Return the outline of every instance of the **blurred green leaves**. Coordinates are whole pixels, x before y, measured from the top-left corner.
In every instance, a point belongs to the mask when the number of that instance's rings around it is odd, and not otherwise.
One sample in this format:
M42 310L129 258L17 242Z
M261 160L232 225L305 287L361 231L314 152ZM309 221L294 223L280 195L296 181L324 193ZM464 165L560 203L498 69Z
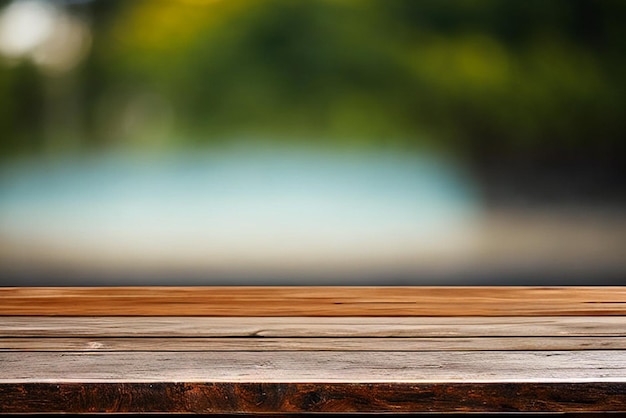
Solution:
M215 144L232 138L319 143L327 145L412 147L428 145L464 155L502 153L583 150L609 152L623 143L626 93L622 79L626 65L624 49L623 3L610 0L507 1L317 0L136 0L128 1L98 0L70 9L91 23L93 42L89 56L72 73L54 77L36 73L32 64L0 66L0 125L2 154L48 150L44 143L68 130L45 122L50 106L64 106L79 99L75 129L83 148L116 146L171 147ZM53 105L46 98L52 85L62 83L73 90Z

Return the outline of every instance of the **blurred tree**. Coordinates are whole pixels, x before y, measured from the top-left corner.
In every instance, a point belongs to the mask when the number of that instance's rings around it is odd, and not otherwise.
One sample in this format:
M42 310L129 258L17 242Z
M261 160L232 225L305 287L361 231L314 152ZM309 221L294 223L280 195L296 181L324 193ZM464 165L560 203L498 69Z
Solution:
M85 147L133 144L141 147L210 144L236 137L285 141L310 141L353 146L415 146L427 144L468 156L503 155L519 153L595 153L610 155L624 146L626 93L622 77L626 69L624 3L618 0L495 1L329 0L240 0L218 1L186 0L99 0L68 5L68 11L86 17L92 26L92 47L89 55L74 75L81 85ZM3 154L38 149L37 143L55 132L38 132L42 94L51 78L25 63L0 65L0 123Z

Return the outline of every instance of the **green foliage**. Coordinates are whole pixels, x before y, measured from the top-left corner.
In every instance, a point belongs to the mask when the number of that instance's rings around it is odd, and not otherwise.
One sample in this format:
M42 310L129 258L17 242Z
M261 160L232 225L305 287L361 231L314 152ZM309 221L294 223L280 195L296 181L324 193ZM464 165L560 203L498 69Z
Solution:
M609 0L506 1L364 0L239 0L207 1L139 0L119 2L95 1L88 6L94 30L91 54L74 76L82 89L84 146L135 143L140 147L209 144L235 137L263 138L281 141L313 141L354 146L417 146L425 143L462 154L581 149L612 149L622 143L626 94L622 80L625 68L624 2ZM13 150L16 139L35 134L22 116L39 102L41 80L24 87L19 80L30 71L24 66L0 71L0 123L5 136L1 149Z

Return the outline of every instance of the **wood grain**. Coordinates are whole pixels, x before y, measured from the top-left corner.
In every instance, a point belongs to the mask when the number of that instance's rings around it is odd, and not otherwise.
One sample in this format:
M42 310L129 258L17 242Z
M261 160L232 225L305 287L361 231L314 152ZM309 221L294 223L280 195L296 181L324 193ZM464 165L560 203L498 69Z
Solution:
M60 352L83 351L89 352L160 351L168 352L185 351L248 351L252 352L261 351L378 351L382 352L395 351L415 352L424 351L529 351L622 350L626 349L626 337L488 337L442 338L438 337L426 338L327 338L323 337L309 338L207 338L200 337L192 338L181 337L171 338L137 337L118 338L114 337L74 338L37 337L25 338L0 338L0 351L53 351Z
M139 413L143 412L232 414L362 413L547 412L589 413L597 411L626 413L626 287L490 288L388 287L198 287L114 288L0 288L0 413Z
M261 383L395 383L478 383L531 382L554 383L619 382L626 386L626 352L619 350L601 351L501 351L403 352L338 352L313 351L277 352L222 351L208 352L112 352L105 353L85 352L0 352L0 362L3 366L0 383L86 383L109 382L114 383L193 382L214 383L218 382Z
M35 413L43 411L66 413L130 413L153 412L217 414L336 413L371 413L454 412L587 412L597 411L626 412L626 392L622 383L509 383L438 384L382 383L355 384L337 383L188 383L161 382L157 383L42 383L0 384L0 413Z
M486 317L397 317L365 317L361 318L347 317L257 317L227 317L36 317L8 317L0 319L0 337L70 337L74 336L119 337L310 337L526 337L591 336L626 337L626 317L508 317L504 318Z
M92 287L57 287L19 288L0 288L0 315L151 316L408 316L588 316L626 315L626 287L620 287Z

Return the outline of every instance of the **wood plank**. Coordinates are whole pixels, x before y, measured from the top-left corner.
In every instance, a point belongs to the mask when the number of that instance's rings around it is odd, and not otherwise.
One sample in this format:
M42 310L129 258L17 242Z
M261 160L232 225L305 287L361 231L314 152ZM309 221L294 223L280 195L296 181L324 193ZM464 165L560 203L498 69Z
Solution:
M619 350L600 351L502 351L408 352L387 352L383 355L376 352L332 352L316 351L268 352L109 352L105 353L83 352L0 352L2 368L0 383L81 383L114 382L118 383L159 382L186 382L295 383L373 383L377 382L428 383L479 383L531 382L552 383L612 382L626 383L626 352Z
M386 316L539 316L626 315L626 287L387 287L233 287L76 287L0 288L0 315L41 315L126 316L131 315L154 316Z
M598 288L572 287L568 288L298 287L123 288L0 288L0 412L14 413L45 412L185 412L233 414L250 413L267 414L309 412L626 412L626 287Z
M0 413L39 413L43 412L76 413L136 413L149 412L227 414L336 413L360 413L499 412L503 413L522 412L626 412L626 393L623 383L455 383L437 384L385 383L359 384L325 383L318 384L302 383L188 383L161 382L157 383L46 383L0 384Z
M257 318L245 317L58 317L0 316L0 337L70 337L74 336L93 337L508 337L604 336L611 337L626 337L626 317L411 317L364 317L360 318L346 317L263 317Z
M67 412L72 413L129 413L154 412L215 414L338 413L345 412L352 413L472 412L626 412L626 394L623 383L529 383L418 384L396 383L351 384L268 383L263 384L233 383L186 383L160 382L156 383L92 383L84 384L70 383L0 384L0 412L13 413Z
M0 351L75 351L98 352L121 351L264 351L401 351L409 352L424 351L496 351L517 350L557 351L570 350L611 350L626 349L626 337L494 337L454 338L296 338L154 338L147 337L110 338L0 338Z

